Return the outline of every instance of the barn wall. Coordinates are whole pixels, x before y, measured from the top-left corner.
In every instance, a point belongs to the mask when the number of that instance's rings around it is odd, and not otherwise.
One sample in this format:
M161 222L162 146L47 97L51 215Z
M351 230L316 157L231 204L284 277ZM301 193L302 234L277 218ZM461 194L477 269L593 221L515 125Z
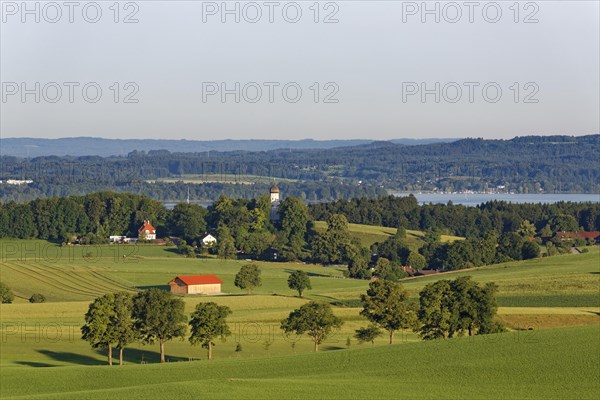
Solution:
M199 294L220 293L221 291L221 284L204 284L202 285L192 285L188 286L188 293L191 294Z
M171 292L173 293L180 294L187 294L188 290L187 292L188 287L186 285L180 284L170 283Z

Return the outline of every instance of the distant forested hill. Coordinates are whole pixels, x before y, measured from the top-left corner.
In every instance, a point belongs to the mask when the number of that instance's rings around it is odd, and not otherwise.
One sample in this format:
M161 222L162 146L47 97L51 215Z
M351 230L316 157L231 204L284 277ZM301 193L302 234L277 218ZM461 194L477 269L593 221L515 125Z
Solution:
M315 201L381 195L384 189L411 191L439 190L444 191L507 191L521 193L600 193L600 135L585 136L519 137L509 140L466 139L448 143L407 146L389 142L380 142L328 149L294 149L262 151L196 152L170 152L166 150L134 151L125 156L46 157L22 158L1 155L0 179L32 179L33 183L26 185L0 185L0 200L24 201L39 197L88 193L101 190L130 191L136 193L146 193L153 198L163 200L184 200L189 187L196 199L213 200L223 193L233 196L253 197L259 190L263 192L271 178L286 185L286 193Z
M240 151L264 151L278 149L328 149L336 147L361 145L369 143L373 140L314 140L310 139L298 140L213 140L209 141L191 140L160 140L138 139L110 139L86 137L77 137L73 138L48 139L26 138L12 138L0 139L0 155L22 157L61 156L100 156L104 157L113 156L124 156L135 150L140 151L165 150L173 152ZM391 141L396 144L413 145L446 142L450 142L458 139L396 139Z

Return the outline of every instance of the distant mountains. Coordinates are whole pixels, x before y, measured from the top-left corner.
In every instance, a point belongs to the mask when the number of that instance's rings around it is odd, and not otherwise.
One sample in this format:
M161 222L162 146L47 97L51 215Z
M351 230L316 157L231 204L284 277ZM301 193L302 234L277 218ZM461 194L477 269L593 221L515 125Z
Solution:
M28 138L12 138L0 139L0 155L4 156L27 157L54 156L100 156L104 157L113 156L124 156L133 151L140 151L165 150L175 153L199 153L209 151L236 151L240 150L253 151L264 151L280 149L329 149L339 147L356 146L373 143L373 140L360 139L356 140L314 140L310 139L298 140L213 140L209 141L183 140L112 139L88 137L73 137L71 138L48 139ZM459 139L395 139L387 142L402 145L418 145L453 142Z

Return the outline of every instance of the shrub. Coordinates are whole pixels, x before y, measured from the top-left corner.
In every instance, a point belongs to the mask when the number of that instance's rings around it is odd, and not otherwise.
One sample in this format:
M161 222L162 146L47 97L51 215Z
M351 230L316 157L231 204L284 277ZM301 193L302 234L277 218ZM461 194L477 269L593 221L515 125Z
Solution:
M2 282L0 282L0 291L1 303L5 304L6 303L12 303L14 299L14 295L11 290L7 285Z
M46 300L45 296L39 293L35 293L29 298L29 302L32 303L44 303Z

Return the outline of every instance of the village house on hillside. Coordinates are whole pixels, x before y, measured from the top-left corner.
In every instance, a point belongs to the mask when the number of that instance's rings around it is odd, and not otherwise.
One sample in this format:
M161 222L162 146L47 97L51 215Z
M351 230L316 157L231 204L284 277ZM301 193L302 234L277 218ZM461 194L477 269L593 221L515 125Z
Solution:
M144 220L142 226L138 230L138 238L131 238L126 236L118 235L109 236L109 241L112 243L135 243L139 240L156 240L156 230L151 224L149 220Z
M596 231L580 231L576 232L557 232L556 237L561 240L573 240L580 239L598 242L600 238L600 232Z
M144 220L143 224L138 230L138 238L141 240L155 240L156 238L156 232L155 228L151 225L149 220Z
M209 247L214 245L217 243L217 239L212 235L210 234L206 234L202 236L201 240L201 244L204 246L209 246Z
M169 282L171 292L178 294L217 294L221 293L221 285L223 282L216 275L209 275L181 276L178 276Z

